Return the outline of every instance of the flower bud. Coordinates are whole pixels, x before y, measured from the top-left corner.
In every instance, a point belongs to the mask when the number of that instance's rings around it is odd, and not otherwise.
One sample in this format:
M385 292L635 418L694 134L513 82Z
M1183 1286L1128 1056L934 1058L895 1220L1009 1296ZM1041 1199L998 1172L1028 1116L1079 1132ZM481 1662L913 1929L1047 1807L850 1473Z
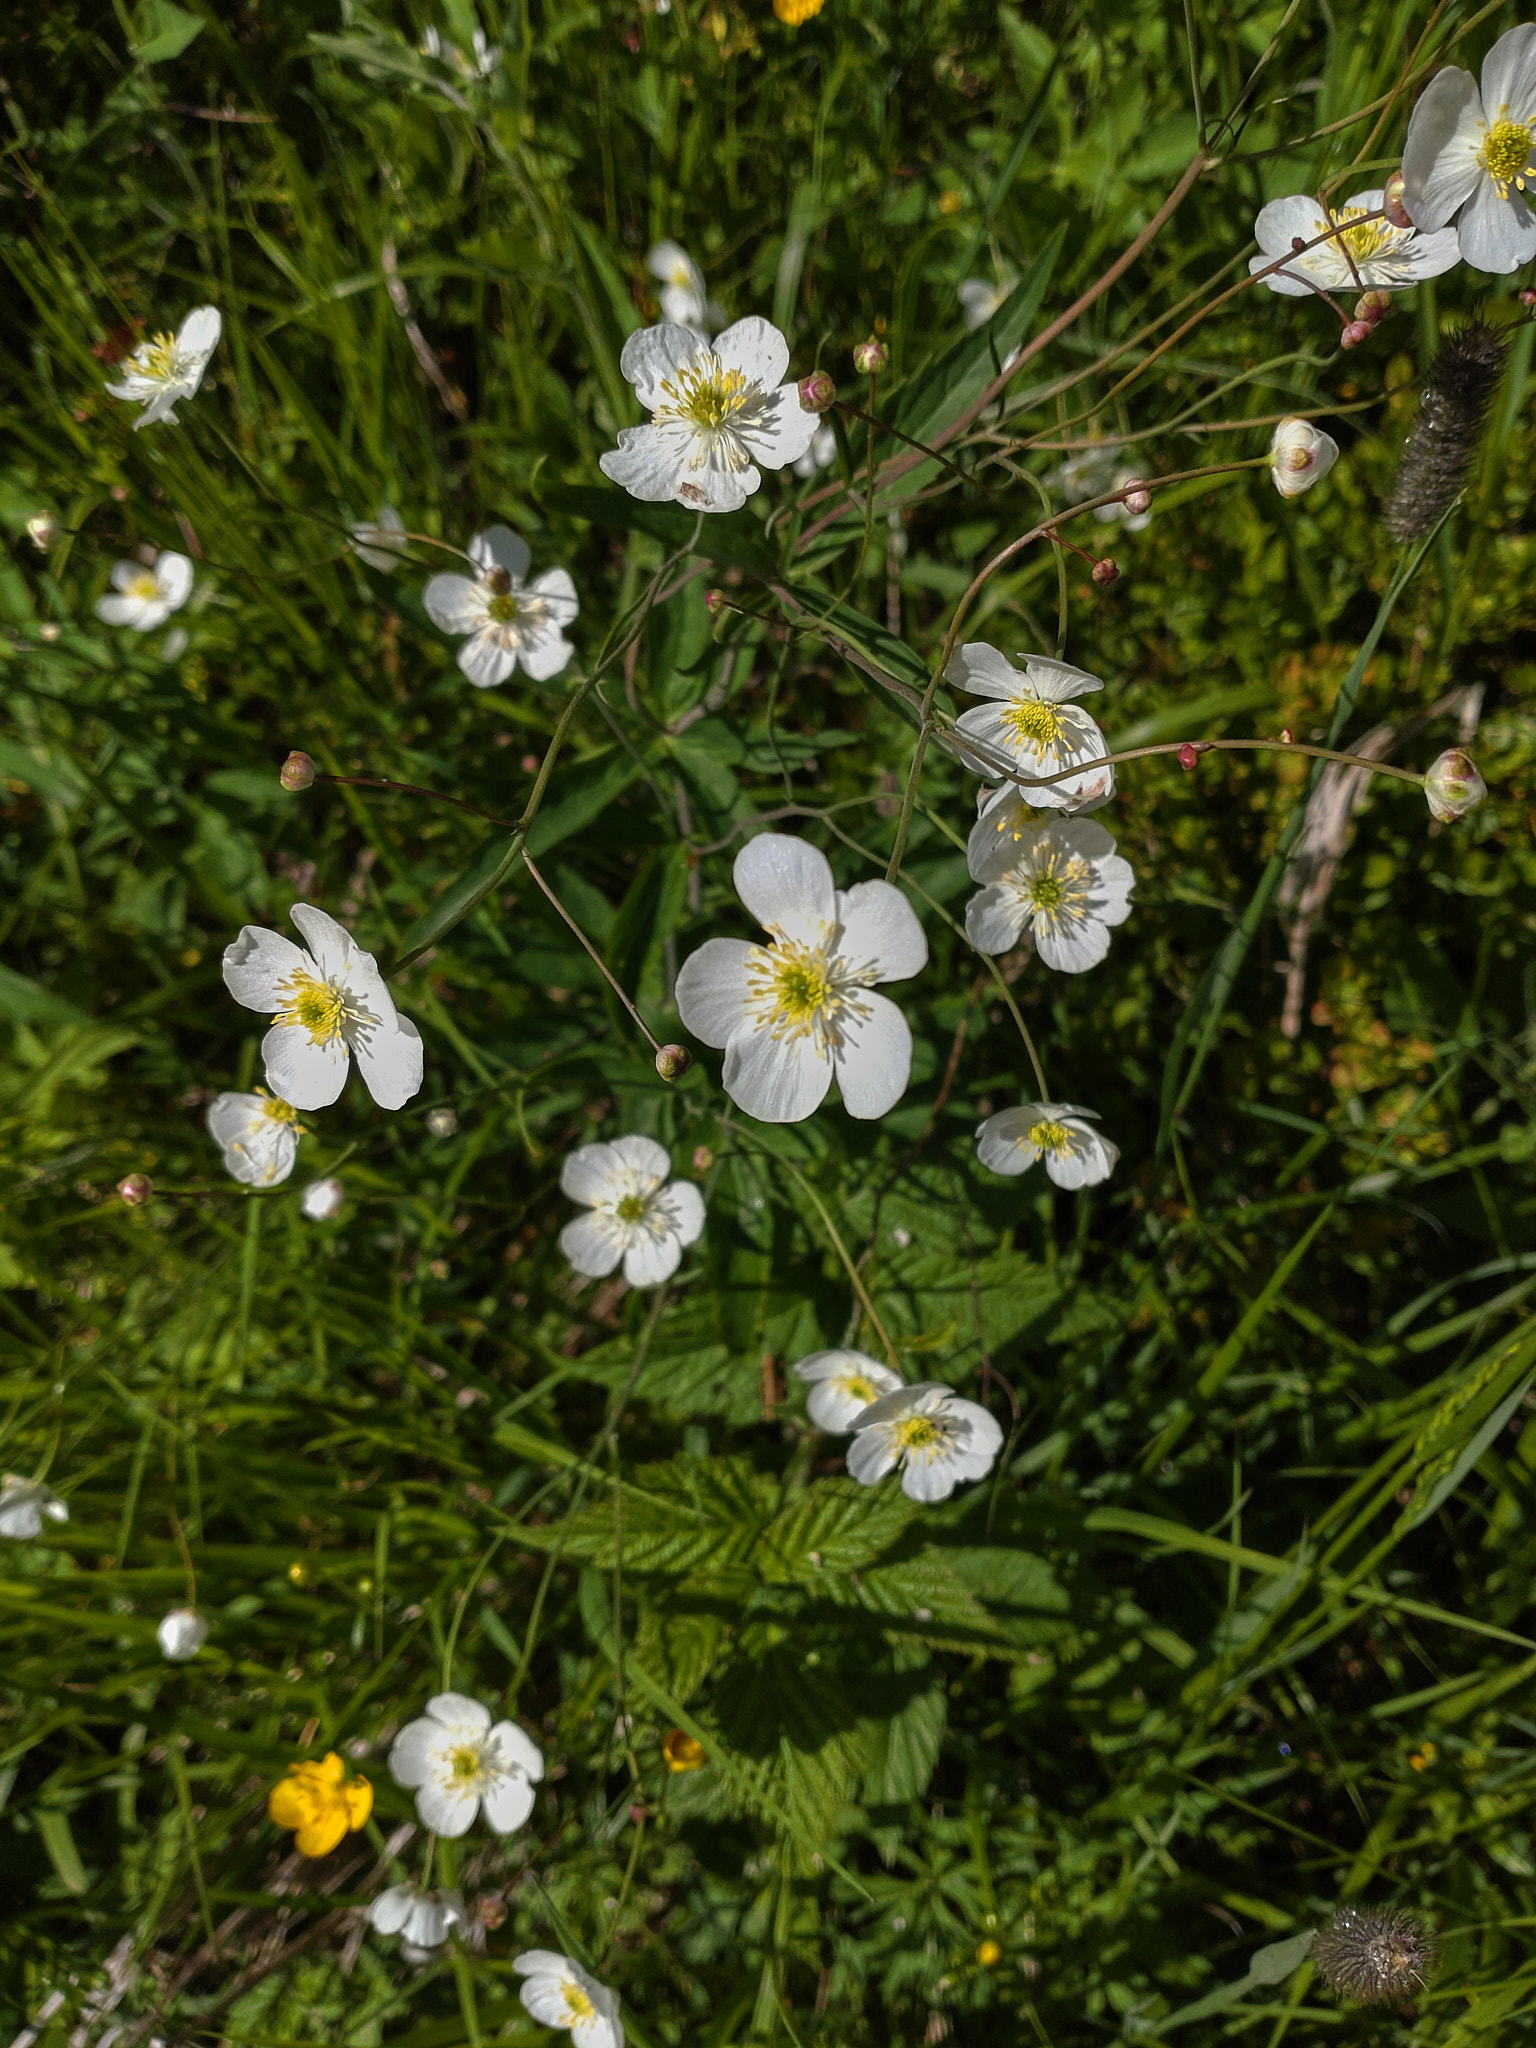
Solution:
M714 1163L714 1155L710 1147L701 1144L695 1148L692 1161L694 1172L701 1174L706 1173Z
M1373 326L1386 316L1391 308L1391 294L1381 290L1369 290L1360 296L1354 309L1354 317L1357 322L1367 322Z
M726 606L726 596L724 591L718 587L711 587L706 591L705 598L706 611L710 617L717 617Z
M1346 324L1342 330L1340 338L1340 345L1344 350L1353 349L1369 339L1374 331L1373 324L1365 319L1356 319Z
M1282 728L1279 737L1281 743L1287 746L1292 745L1294 736L1292 728L1288 726Z
M1096 585L1105 586L1114 581L1119 573L1116 565L1112 559L1104 558L1095 562L1091 571L1091 581Z
M1404 229L1412 228L1414 223L1404 204L1405 181L1402 170L1393 170L1386 180L1383 189L1383 212L1387 220L1394 226Z
M1182 769L1187 772L1193 771L1197 765L1200 750L1194 743L1186 742L1179 747L1177 758Z
M153 1192L153 1185L149 1177L141 1172L134 1172L124 1177L117 1185L117 1194L127 1206L141 1206L150 1200Z
M26 529L33 544L39 551L46 552L54 545L59 533L58 521L52 511L40 511L28 519Z
M823 414L829 410L836 401L836 384L827 372L818 369L801 381L798 388L801 408L808 413Z
M889 351L883 343L871 336L853 349L853 361L855 369L862 375L876 376L889 364Z
M1487 787L1469 754L1459 748L1442 752L1426 773L1424 787L1426 799L1435 818L1447 822L1462 818L1478 805L1487 794Z
M297 750L290 753L281 767L279 779L283 788L291 792L298 792L309 788L315 783L317 773L314 761L305 753Z
M445 1137L454 1135L458 1128L458 1120L456 1110L451 1106L440 1106L428 1111L425 1120L427 1131L434 1136Z
M61 637L62 627L56 622L49 621L42 624L37 628L39 639L46 643L51 644L57 641Z
M209 1624L190 1609L176 1609L167 1613L158 1625L157 1639L165 1659L172 1662L189 1661L197 1656L207 1637Z
M334 1177L326 1177L310 1183L304 1188L301 1200L302 1213L311 1220L322 1221L333 1220L340 1212L344 1203L344 1189L340 1180Z
M687 1072L691 1064L691 1056L686 1048L677 1044L669 1044L661 1047L655 1055L655 1067L660 1076L669 1082L678 1079Z
M1309 421L1288 415L1275 428L1270 451L1271 473L1275 486L1282 496L1289 498L1304 492L1331 469L1339 453L1337 442Z
M1147 513L1151 506L1151 494L1144 480L1138 477L1127 479L1122 499L1126 512L1133 516L1140 516Z

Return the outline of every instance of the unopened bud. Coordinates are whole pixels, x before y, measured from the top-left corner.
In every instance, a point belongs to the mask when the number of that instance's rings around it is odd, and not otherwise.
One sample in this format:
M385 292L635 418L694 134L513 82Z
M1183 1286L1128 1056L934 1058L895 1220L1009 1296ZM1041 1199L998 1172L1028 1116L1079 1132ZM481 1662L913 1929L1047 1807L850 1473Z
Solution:
M327 1177L310 1183L304 1188L301 1199L301 1207L304 1215L311 1220L326 1221L334 1219L340 1212L344 1203L344 1189L340 1180L334 1177Z
M800 407L806 412L819 415L828 411L836 401L836 385L828 373L818 369L802 380L798 386Z
M705 594L706 610L710 617L717 617L726 606L726 596L724 591L717 587L711 587Z
M695 1172L701 1174L706 1173L714 1163L714 1155L710 1147L700 1144L694 1151L692 1163Z
M883 343L871 336L853 349L853 361L855 369L862 375L876 376L885 369L889 362L889 351Z
M1148 512L1151 506L1151 493L1144 480L1137 478L1128 479L1122 500L1127 512L1133 516L1140 516Z
M1355 348L1371 338L1374 328L1372 322L1362 319L1356 319L1346 324L1342 330L1340 338L1340 347L1347 350Z
M1536 290L1524 289L1518 295L1519 302L1529 308L1536 305Z
M1404 229L1412 228L1414 223L1404 204L1405 182L1402 170L1393 170L1386 180L1383 189L1383 212L1387 220L1394 226Z
M1293 730L1288 726L1282 728L1279 737L1281 743L1288 746L1293 743Z
M1198 761L1200 750L1195 744L1186 742L1179 747L1177 757L1181 768L1187 772L1194 771Z
M1095 562L1091 571L1091 580L1095 585L1104 586L1114 581L1119 573L1116 565L1112 559L1104 558Z
M507 596L513 587L510 571L499 563L492 566L485 574L485 585L494 596Z
M59 530L58 521L51 511L41 511L28 519L26 529L33 544L39 551L46 552L55 544Z
M681 1078L691 1066L691 1056L686 1048L677 1044L663 1045L657 1052L654 1063L659 1076L670 1082Z
M312 786L316 779L316 765L305 752L295 750L289 754L281 768L279 777L282 788L291 792L299 792Z
M440 1106L428 1111L425 1120L427 1130L434 1136L445 1137L454 1135L458 1127L457 1111L451 1106Z
M117 1185L117 1192L121 1200L128 1206L142 1206L150 1200L153 1193L153 1185L149 1177L141 1172L134 1172L124 1177Z
M1276 488L1285 497L1295 496L1309 488L1331 469L1338 456L1338 443L1307 420L1288 415L1275 427L1270 452L1271 475Z
M1425 796L1434 817L1446 823L1463 817L1479 804L1487 794L1487 787L1469 754L1459 748L1442 752L1426 773L1424 785Z
M1388 315L1391 308L1391 294L1381 290L1369 290L1360 296L1354 309L1355 320L1375 324Z

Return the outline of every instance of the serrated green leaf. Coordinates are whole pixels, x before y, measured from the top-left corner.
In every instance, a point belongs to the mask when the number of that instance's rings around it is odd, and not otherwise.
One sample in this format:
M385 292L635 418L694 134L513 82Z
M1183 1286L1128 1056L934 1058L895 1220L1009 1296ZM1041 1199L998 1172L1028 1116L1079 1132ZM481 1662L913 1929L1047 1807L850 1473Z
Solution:
M871 1490L847 1479L824 1479L802 1493L765 1528L751 1559L768 1579L797 1579L813 1585L827 1573L843 1573L867 1564L888 1550L915 1518L919 1509L898 1489Z
M866 1805L901 1805L926 1793L941 1751L947 1720L947 1696L942 1683L926 1685L886 1720L867 1724L866 1736L867 1769L861 1797Z

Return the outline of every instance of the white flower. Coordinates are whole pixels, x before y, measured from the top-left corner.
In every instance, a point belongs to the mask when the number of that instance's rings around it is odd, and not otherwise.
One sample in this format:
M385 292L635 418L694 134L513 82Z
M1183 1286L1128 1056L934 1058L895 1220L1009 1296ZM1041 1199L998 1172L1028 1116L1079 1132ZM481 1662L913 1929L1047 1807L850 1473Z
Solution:
M380 571L387 572L396 568L408 552L409 544L405 537L405 527L399 511L387 504L380 507L375 521L357 523L350 528L349 545L366 564Z
M224 1164L232 1176L242 1184L266 1187L285 1181L293 1169L301 1131L293 1105L260 1092L253 1094L226 1092L218 1095L208 1111L207 1128L224 1153Z
M1058 1186L1071 1189L1094 1185L1108 1178L1118 1158L1118 1149L1092 1128L1088 1118L1097 1121L1096 1113L1073 1104L1026 1103L991 1116L977 1128L977 1149L981 1163L1001 1175L1021 1174L1043 1157L1049 1178Z
M999 833L972 866L973 878L984 885L966 907L966 934L980 953L999 954L1011 949L1027 929L1043 963L1064 972L1082 972L1104 959L1109 947L1109 928L1127 920L1134 877L1130 864L1116 853L1114 836L1090 818L1056 816L1018 838Z
M575 619L579 608L572 579L563 567L546 571L531 583L525 581L531 558L527 543L502 524L473 537L468 552L477 572L473 578L447 572L431 578L422 596L428 615L444 632L469 636L458 655L458 667L475 686L489 689L507 680L520 664L529 677L542 681L560 673L574 652L561 630Z
M903 1386L899 1374L856 1350L833 1349L809 1355L794 1366L795 1377L812 1385L806 1405L811 1419L820 1429L833 1433L845 1433L853 1429L856 1417L876 1399Z
M378 1106L397 1110L419 1090L423 1075L423 1046L416 1025L398 1013L373 956L357 947L350 933L317 907L299 902L289 913L310 946L305 951L277 932L246 925L223 955L223 978L232 995L245 1007L277 1016L262 1042L266 1081L272 1092L301 1110L319 1109L337 1100L344 1086L354 1052L367 1087Z
M809 479L831 464L836 459L837 447L835 430L823 420L818 424L807 449L792 464L793 472L802 479Z
M158 1625L157 1639L165 1659L174 1662L189 1661L197 1656L207 1637L209 1624L191 1609L176 1609L167 1613Z
M572 1960L555 1952L534 1950L513 1958L514 1970L525 1979L519 1996L530 2016L548 2026L571 2031L577 2048L623 2048L624 2036L618 1995Z
M463 1695L444 1693L427 1701L425 1716L411 1721L395 1739L388 1765L397 1782L416 1791L417 1812L424 1826L443 1836L458 1837L467 1831L482 1808L487 1825L496 1833L506 1834L524 1823L534 1804L533 1786L544 1776L544 1759L524 1731L509 1719L493 1724L487 1707Z
M96 616L108 624L128 626L141 633L156 629L187 601L193 586L194 574L191 559L174 551L162 551L151 568L134 561L118 561L110 572L114 592L97 600Z
M845 1461L853 1479L870 1486L901 1465L903 1491L912 1499L931 1503L948 1498L957 1483L983 1478L991 1468L1004 1439L1000 1427L984 1407L956 1396L942 1383L920 1383L883 1395L853 1420L855 1436Z
M15 1474L5 1474L0 1480L0 1536L16 1539L34 1538L41 1532L43 1516L62 1523L69 1519L68 1506L39 1481L25 1479Z
M1288 259L1286 267L1263 278L1269 289L1282 295L1304 297L1320 290L1401 290L1448 271L1461 258L1454 229L1442 229L1428 233L1367 217L1381 212L1385 192L1375 189L1357 193L1338 208L1321 208L1315 196L1295 195L1271 200L1257 215L1254 232L1261 254L1249 260L1251 275L1263 271L1282 256ZM1343 232L1299 254L1292 251L1294 239L1310 243L1336 227Z
M663 284L658 297L663 320L693 331L706 340L711 317L720 310L710 304L702 274L688 253L676 242L665 240L650 248L646 260L647 270Z
M175 337L163 332L141 342L123 366L121 382L105 386L110 395L144 407L134 425L135 431L162 420L176 425L175 403L195 395L222 330L221 314L212 306L201 306L189 313Z
M956 687L991 701L960 714L956 730L986 746L987 754L978 755L958 746L963 764L976 773L995 774L1000 766L1012 760L1024 776L1047 776L1080 763L1100 760L1111 751L1098 724L1072 700L1105 687L1098 678L1052 658L1025 655L1022 671L988 643L966 643L954 653L945 671L946 680ZM1114 793L1114 768L1106 767L1039 786L1017 785L1017 793L1027 804L1044 809L1077 809L1085 800L1097 805Z
M899 1008L872 990L875 984L908 979L926 964L928 942L903 893L884 881L868 881L839 892L825 856L802 840L766 832L747 843L736 857L732 879L744 904L771 935L768 946L725 938L709 940L684 963L675 995L684 1025L708 1046L724 1048L723 1087L744 1111L769 1123L800 1122L819 1106L836 1076L848 1114L866 1120L882 1116L899 1100L909 1080L912 1034Z
M1011 294L1017 282L1014 275L1004 272L995 285L978 278L967 279L958 286L957 293L966 327L972 330L979 328L992 318Z
M311 1220L328 1221L339 1215L344 1204L344 1190L342 1182L334 1177L325 1177L307 1184L301 1195L301 1208L304 1215Z
M1339 454L1338 444L1328 434L1318 429L1310 421L1288 415L1276 425L1272 439L1270 458L1272 480L1283 497L1292 497L1306 491L1332 468Z
M1481 90L1468 72L1452 66L1439 71L1421 95L1410 118L1403 158L1403 206L1420 231L1439 230L1455 217L1460 256L1474 268L1496 274L1512 272L1536 255L1536 218L1522 197L1531 175L1536 118L1536 26L1521 24L1501 36L1488 52L1481 71Z
M599 458L602 471L643 502L676 501L695 511L726 512L738 509L762 484L758 466L778 470L807 452L820 420L800 405L797 383L784 381L790 352L784 336L767 320L753 315L725 329L711 347L683 325L665 323L630 334L619 367L653 417L648 425L620 429L618 449Z
M368 1923L378 1932L385 1935L401 1935L406 1942L422 1949L441 1945L452 1928L464 1926L466 1918L461 1894L455 1890L429 1891L408 1882L388 1887L371 1902L367 1914Z
M699 1189L689 1181L668 1182L672 1161L664 1148L646 1136L627 1136L581 1147L567 1157L561 1173L561 1189L569 1198L587 1205L591 1213L569 1222L560 1234L560 1248L577 1272L590 1277L604 1277L623 1259L624 1277L632 1287L655 1286L672 1277L684 1249L701 1235L706 1211Z

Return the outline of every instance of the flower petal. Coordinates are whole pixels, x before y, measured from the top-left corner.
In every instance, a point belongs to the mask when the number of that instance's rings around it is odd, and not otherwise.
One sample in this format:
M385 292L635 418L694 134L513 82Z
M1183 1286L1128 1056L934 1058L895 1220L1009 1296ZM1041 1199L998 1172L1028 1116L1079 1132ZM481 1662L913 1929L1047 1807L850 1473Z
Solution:
M456 1735L466 1734L479 1735L491 1728L491 1714L484 1704L470 1696L452 1692L445 1692L427 1699L425 1713L429 1718Z
M1022 674L999 650L988 643L966 643L956 650L945 669L945 680L968 693L994 699L1012 699L1024 694L1024 679Z
M194 577L193 565L189 557L173 551L164 551L158 556L155 567L155 580L167 615L184 604L192 590Z
M559 1235L559 1245L563 1255L578 1273L591 1278L602 1278L611 1273L623 1254L628 1233L611 1215L589 1210L565 1225Z
M897 1454L885 1429L864 1429L856 1435L846 1454L846 1466L851 1477L865 1486L875 1484L893 1469L897 1461Z
M1007 952L1016 944L1026 922L1025 911L1014 889L992 883L968 901L965 913L965 930L970 943L981 953L994 955Z
M428 1717L418 1717L406 1725L396 1737L389 1754L388 1766L397 1783L412 1789L422 1784L432 1768L433 1761L444 1740L443 1730L440 1724Z
M685 425L672 421L663 426L651 424L620 429L617 449L603 453L598 464L604 474L643 502L663 502L676 499L680 482L687 474L688 458L693 436Z
M468 551L471 559L480 570L485 571L498 566L506 570L514 585L522 585L531 562L531 551L523 539L504 524L497 524L472 537Z
M579 603L572 578L562 566L544 572L527 585L527 593L542 600L552 618L562 625L569 624L579 613Z
M904 1094L910 1077L912 1038L905 1016L896 1004L871 990L849 1009L841 1042L834 1055L836 1073L845 1109L856 1119L871 1120L885 1115Z
M800 404L797 384L790 383L780 386L773 403L765 407L742 436L755 459L768 469L777 470L794 463L805 455L822 424L820 416L807 410Z
M273 1025L261 1042L267 1084L271 1091L300 1110L316 1110L337 1101L346 1083L351 1058L344 1040L335 1040L318 1045L304 1025Z
M579 1147L568 1155L563 1163L560 1178L561 1191L570 1199L590 1205L609 1200L623 1192L625 1162L614 1146L606 1143L594 1143Z
M518 664L518 653L515 647L508 645L495 626L484 626L465 640L458 653L457 664L463 674L477 688L496 688L514 673Z
M218 344L222 331L222 317L218 309L209 304L193 309L184 319L176 338L177 352L207 357Z
M620 1136L612 1142L612 1149L624 1165L655 1183L665 1182L671 1170L671 1160L667 1150L653 1139L642 1135Z
M1527 121L1536 113L1536 27L1526 22L1511 29L1497 39L1484 60L1481 73L1481 96L1484 116L1490 125L1504 119Z
M523 1775L497 1778L482 1795L484 1817L488 1826L497 1834L507 1834L524 1824L533 1808L535 1795L533 1787Z
M424 1046L417 1026L410 1019L399 1015L391 1006L391 1015L354 1034L353 1046L363 1080L377 1106L397 1111L421 1089L424 1072Z
M423 1825L438 1834L448 1838L456 1838L465 1834L474 1823L480 1804L478 1796L473 1793L454 1792L438 1780L430 1780L420 1785L416 1795L417 1813Z
M744 905L766 929L795 943L820 946L836 918L836 893L831 869L825 855L810 843L790 835L769 832L749 840L738 853L733 868L733 881Z
M431 578L423 591L422 603L430 618L442 631L454 634L465 634L475 631L486 619L486 604L483 587L473 579L457 573L440 573Z
M285 998L280 992L280 984L297 971L313 971L317 963L284 935L264 928L245 926L223 954L223 978L226 986L239 1004L256 1011L270 1013L282 1008Z
M724 329L714 340L713 349L725 369L737 369L749 383L756 382L764 392L773 391L784 383L790 360L789 344L778 328L762 316L748 316Z
M1474 268L1492 274L1508 274L1536 256L1536 217L1524 200L1512 192L1508 199L1501 199L1490 182L1483 180L1458 220L1458 233L1461 258Z
M621 374L634 386L640 405L652 411L665 400L660 385L693 359L700 347L698 336L685 326L664 322L655 326L635 331L626 340L620 359ZM621 432L620 441L624 446L624 436Z
M839 928L836 947L839 964L878 983L901 981L918 974L927 963L928 949L925 933L908 899L896 885L873 879L856 885L846 893L839 892L836 899Z
M681 1261L682 1247L672 1233L657 1235L646 1232L636 1236L625 1251L623 1262L624 1277L630 1286L636 1288L660 1285L672 1277Z
M833 1062L810 1037L777 1039L769 1028L744 1023L737 1028L726 1045L721 1082L727 1094L748 1114L769 1123L799 1122L811 1114L823 1101L832 1081Z
M555 628L538 632L530 631L525 637L518 656L525 674L533 681L548 680L561 672L569 662L574 651L573 646Z
M744 941L720 938L709 940L689 957L678 976L674 995L685 1028L705 1045L721 1049L744 1020L749 992L748 969L753 956L763 954L763 949Z
M686 1247L694 1243L703 1232L706 1213L702 1192L693 1182L677 1181L670 1184L656 1199L657 1207L666 1214L672 1233L680 1246Z
M492 1735L505 1761L516 1767L533 1783L542 1781L545 1771L544 1758L536 1745L521 1726L509 1720L503 1720L495 1725Z
M1402 163L1404 182L1403 205L1417 228L1431 230L1443 227L1486 179L1476 156L1481 144L1482 105L1477 85L1468 72L1449 66L1435 75L1416 103L1409 122Z

